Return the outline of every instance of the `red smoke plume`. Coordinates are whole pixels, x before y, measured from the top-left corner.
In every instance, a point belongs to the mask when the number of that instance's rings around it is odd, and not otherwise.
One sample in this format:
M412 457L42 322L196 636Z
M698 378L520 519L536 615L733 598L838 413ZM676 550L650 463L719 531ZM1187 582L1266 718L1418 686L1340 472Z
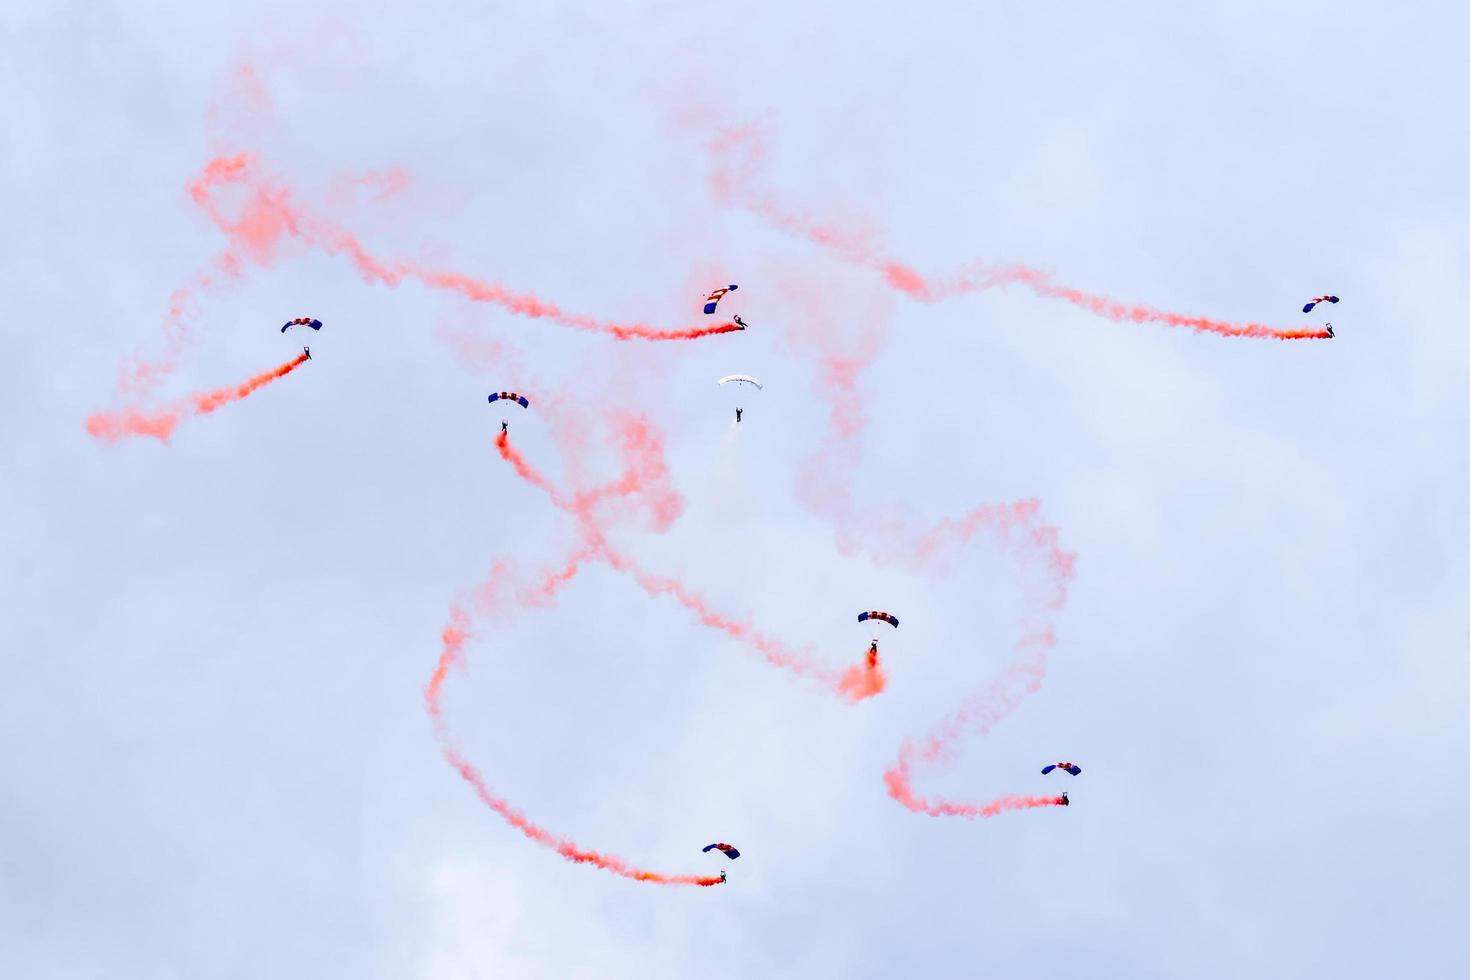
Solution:
M881 668L876 648L871 648L865 653L863 664L848 669L838 683L838 690L851 701L856 702L879 694L886 688L886 676Z
M707 144L714 161L708 183L715 201L741 208L764 218L771 226L814 243L845 262L878 271L887 285L917 300L934 303L959 295L1018 284L1041 297L1060 300L1114 322L1151 323L1225 336L1287 340L1329 339L1328 331L1313 327L1281 328L1253 322L1243 324L1158 309L1147 304L1129 303L1055 282L1051 274L1017 263L995 265L977 264L968 271L942 279L927 278L913 268L878 251L869 232L843 228L794 210L755 184L766 154L766 134L759 126L751 125L721 129Z
M135 409L95 412L87 418L86 429L95 438L110 442L133 436L150 436L167 443L180 420L186 416L208 414L228 403L243 399L265 385L292 372L309 358L303 353L271 370L258 374L239 384L193 395L187 401L150 414Z

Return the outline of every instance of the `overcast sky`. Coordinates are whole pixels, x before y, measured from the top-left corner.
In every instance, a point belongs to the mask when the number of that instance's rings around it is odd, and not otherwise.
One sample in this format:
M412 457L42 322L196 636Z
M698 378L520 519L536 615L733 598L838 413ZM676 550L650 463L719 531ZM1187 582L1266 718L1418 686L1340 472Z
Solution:
M1164 4L376 3L19 2L0 8L0 281L8 298L0 382L0 651L0 975L19 978L382 977L1381 977L1467 973L1463 758L1470 747L1470 465L1465 14L1458 4L1232 2L1197 11ZM574 545L574 525L496 458L488 391L544 391L556 409L515 415L515 444L556 479L615 477L598 415L645 412L663 436L684 516L663 535L623 523L619 546L833 666L850 664L868 642L856 611L892 607L905 625L883 643L889 690L856 707L791 677L603 566L588 566L550 606L483 617L445 696L453 737L499 792L552 830L662 872L731 874L724 888L655 888L561 860L487 811L441 757L422 700L449 607L504 557L534 571ZM1038 768L1074 757L1073 804L971 821L910 814L886 796L881 774L899 748L1011 663L1027 572L982 538L941 573L842 548L837 523L800 492L816 466L867 515L932 524L982 503L1034 498L1077 563L1044 685L999 727L916 779L920 791L963 800L1058 790ZM572 311L674 327L698 322L700 294L727 281L751 331L684 344L618 343L425 288L367 283L345 259L289 243L234 282L198 294L179 369L140 403L117 392L119 364L163 355L168 301L227 245L185 188L216 153L241 150L376 250L534 292ZM1078 287L1183 312L1296 327L1306 298L1332 291L1336 340L1279 343L1113 323L1015 289L925 305L709 193L712 128L750 121L769 134L760 187L802 213L865 231L884 253L940 274L977 260L1028 262ZM292 355L278 324L303 313L326 321L302 370L157 442L89 439L87 414L233 384ZM858 377L862 437L834 445L820 363L847 343L873 355ZM717 376L760 375L738 434ZM342 176L397 169L407 178L397 194L345 189ZM241 102L240 66L262 79L268 102ZM699 853L712 840L736 842L738 862Z

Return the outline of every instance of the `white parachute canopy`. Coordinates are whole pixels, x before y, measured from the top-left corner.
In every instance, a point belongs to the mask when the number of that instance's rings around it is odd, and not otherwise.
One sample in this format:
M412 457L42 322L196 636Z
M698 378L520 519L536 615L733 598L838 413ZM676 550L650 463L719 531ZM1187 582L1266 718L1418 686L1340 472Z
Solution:
M732 383L739 384L747 384L759 389L763 389L762 383L754 376L733 374L722 377L716 383L721 386Z

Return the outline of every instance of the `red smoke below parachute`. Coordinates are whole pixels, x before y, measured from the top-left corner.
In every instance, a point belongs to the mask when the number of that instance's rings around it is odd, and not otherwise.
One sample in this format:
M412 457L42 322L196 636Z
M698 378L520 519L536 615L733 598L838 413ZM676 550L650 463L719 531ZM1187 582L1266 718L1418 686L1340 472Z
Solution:
M871 648L865 652L863 663L850 668L842 677L838 683L838 690L851 701L856 702L879 694L886 688L886 676L880 667L877 650Z
M180 420L186 416L209 414L224 405L245 398L262 387L292 372L309 358L303 353L271 370L258 374L239 384L189 396L188 400L163 410L149 413L133 409L95 412L86 419L86 427L89 434L102 441L113 442L133 436L149 436L167 443Z
M721 129L707 144L714 161L709 180L711 195L719 203L738 207L762 217L773 227L816 244L845 262L879 271L888 286L915 299L928 303L1017 284L1044 298L1060 300L1112 322L1150 323L1224 336L1282 340L1327 339L1332 335L1320 327L1283 328L1252 322L1240 324L1197 315L1176 313L1139 303L1129 303L1055 282L1049 273L1017 263L973 265L968 271L942 279L927 278L910 266L878 252L869 233L818 220L785 205L768 192L755 188L755 179L764 159L766 134L756 125L748 125Z

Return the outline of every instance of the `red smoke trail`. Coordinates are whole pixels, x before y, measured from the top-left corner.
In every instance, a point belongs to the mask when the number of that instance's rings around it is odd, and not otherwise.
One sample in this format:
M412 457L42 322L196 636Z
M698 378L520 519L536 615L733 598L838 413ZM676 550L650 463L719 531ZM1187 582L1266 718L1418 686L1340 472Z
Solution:
M554 850L573 863L588 864L636 881L667 885L693 885L707 887L723 883L718 876L665 874L641 869L616 856L582 848L570 839L556 834L536 824L502 797L496 795L482 775L460 752L450 739L443 715L442 691L450 669L463 663L463 648L470 636L469 617L460 606L452 606L449 621L441 633L442 651L425 692L426 706L446 760L474 790L482 802L530 840Z
M86 421L86 429L93 437L104 441L113 442L132 436L150 436L166 443L184 416L208 414L228 403L243 399L265 385L292 372L309 358L303 353L273 369L256 375L240 384L190 396L188 401L152 414L132 409L93 413Z
M838 683L838 690L853 703L882 692L886 686L886 676L880 667L877 650L870 648L866 653L862 664L851 668L844 674Z
M607 543L605 530L598 523L595 507L606 500L641 495L649 497L656 532L667 529L682 511L682 501L667 486L668 471L661 441L652 431L647 420L638 416L613 419L627 467L621 479L569 497L555 488L510 446L503 432L497 438L499 453L523 479L543 490L554 505L577 518L586 545L559 572L549 575L543 588L569 580L586 560L600 558L616 570L627 573L651 597L668 596L696 615L700 622L752 647L770 664L818 682L854 703L882 692L887 680L875 660L840 673L815 661L810 650L796 650L755 628L749 621L736 619L714 610L708 601L676 579L653 575Z
M510 463L517 475L526 482L546 492L557 506L564 508L564 504L560 502L560 497L544 476L529 465L521 454L509 444L507 433L503 431L495 437L495 444L500 457Z
M393 287L410 278L429 288L457 293L472 301L493 304L512 314L537 319L544 319L578 330L605 334L620 340L688 340L742 330L733 321L680 329L659 329L643 323L623 323L569 312L531 293L516 292L504 286L456 272L429 268L408 260L382 258L373 254L354 234L294 203L289 187L260 173L258 161L247 152L212 159L189 187L193 200L230 239L232 256L243 255L262 265L270 265L284 240L292 239L330 255L345 255L365 281ZM225 189L245 196L232 215L227 215L219 197Z
M881 254L873 243L871 233L845 229L792 210L770 194L753 186L766 152L766 134L756 125L722 129L707 145L714 160L709 179L710 192L717 202L742 208L761 217L776 228L816 244L845 262L879 271L887 285L915 299L931 303L961 295L1019 284L1042 298L1058 299L1112 322L1150 323L1224 336L1284 340L1329 339L1328 331L1314 327L1282 328L1254 322L1234 323L1197 315L1172 312L1139 303L1129 303L1055 282L1049 273L1017 263L997 265L977 264L967 271L943 280L927 278L910 266Z
M1049 273L1017 264L1002 266L979 266L946 282L930 282L912 269L897 262L885 261L877 266L892 287L924 302L937 302L953 296L1017 284L1044 298L1058 299L1113 322L1151 323L1225 336L1280 340L1329 339L1326 329L1310 328L1280 328L1253 322L1242 324L1162 310L1143 304L1128 304L1110 297L1055 283Z
M876 663L839 672L816 662L810 649L794 650L785 643L758 630L747 620L737 619L716 611L705 598L689 589L677 579L657 576L644 570L626 556L605 546L601 554L613 568L626 573L651 597L668 596L695 615L701 623L755 649L768 664L791 672L800 677L814 680L855 704L884 690L885 678Z
M1068 584L1074 575L1075 555L1060 549L1057 528L1036 522L1037 501L1023 501L1006 506L985 505L974 509L959 520L946 520L918 539L906 559L920 565L934 562L942 545L966 543L982 528L995 534L1024 568L1040 568L1043 577L1040 589L1031 596L1032 609L1023 617L1023 634L1016 646L1017 659L986 687L970 697L919 740L905 739L897 760L883 774L889 795L906 808L931 815L992 816L1005 810L1060 804L1060 798L1006 795L984 803L932 800L914 793L910 776L916 764L937 765L950 761L956 742L967 734L983 735L1018 708L1026 695L1038 691L1046 674L1047 656L1057 643L1049 615L1064 606Z

